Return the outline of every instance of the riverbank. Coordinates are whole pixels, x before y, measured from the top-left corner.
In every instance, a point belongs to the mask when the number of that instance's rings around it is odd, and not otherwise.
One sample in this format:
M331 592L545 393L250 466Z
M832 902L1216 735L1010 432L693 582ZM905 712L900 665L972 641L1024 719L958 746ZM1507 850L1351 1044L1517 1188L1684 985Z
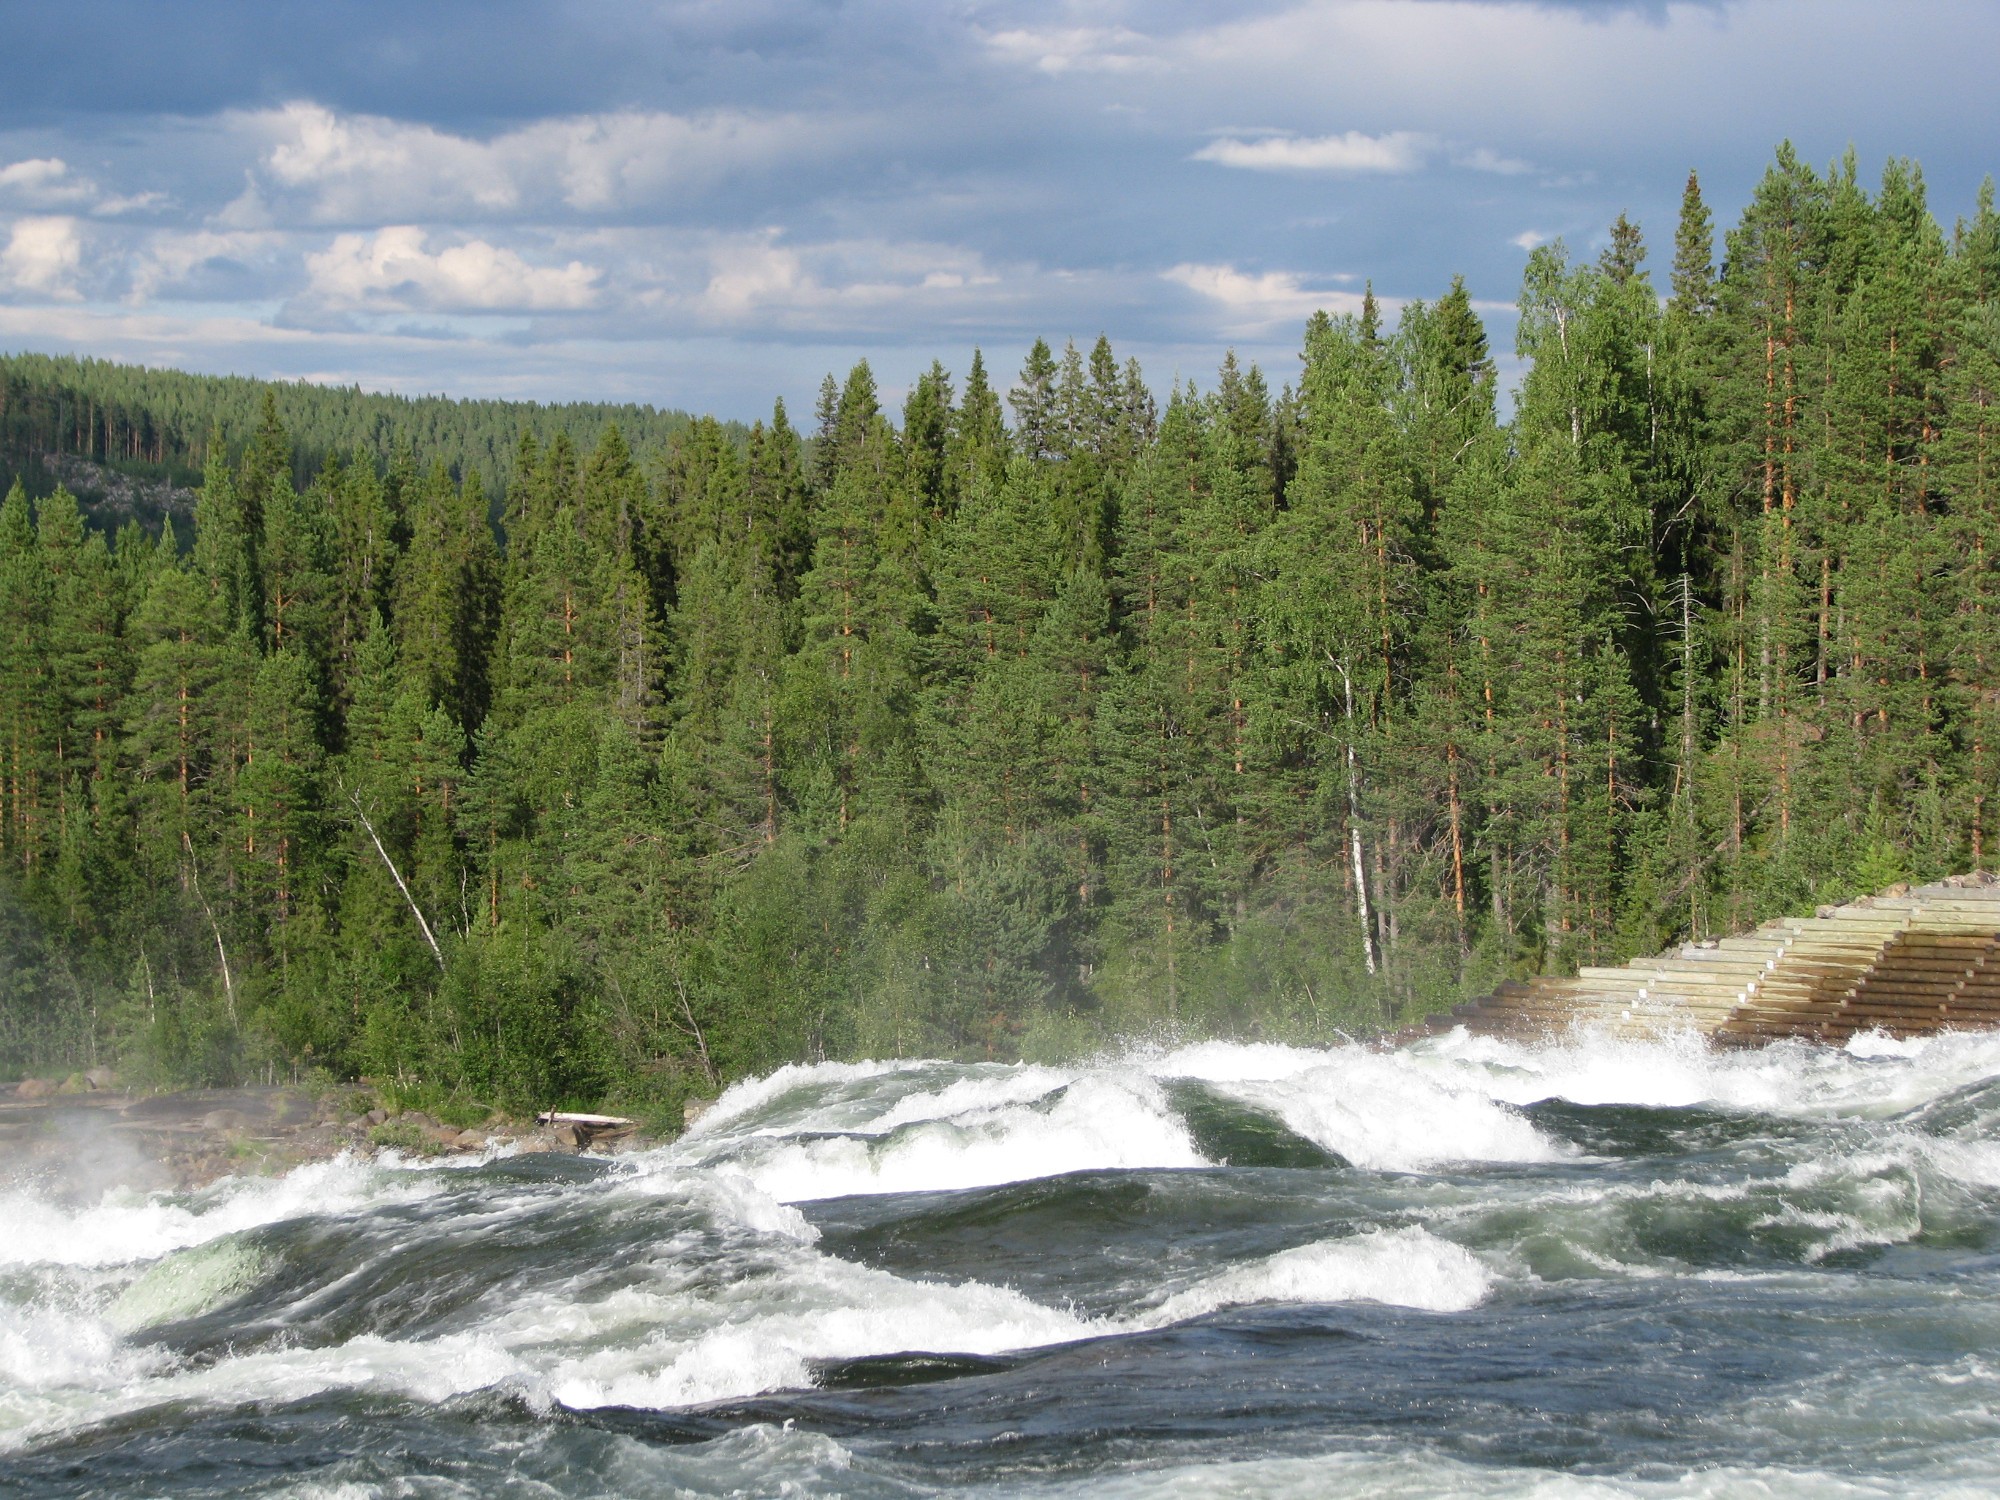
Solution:
M231 1175L269 1175L352 1151L365 1155L393 1149L407 1156L469 1155L504 1146L523 1151L572 1150L573 1143L534 1123L498 1117L473 1128L458 1128L418 1111L393 1111L383 1102L351 1090L318 1093L293 1087L211 1089L148 1094L105 1088L73 1093L0 1093L0 1180L33 1182L41 1191L77 1201L92 1200L112 1186L144 1191L192 1189Z

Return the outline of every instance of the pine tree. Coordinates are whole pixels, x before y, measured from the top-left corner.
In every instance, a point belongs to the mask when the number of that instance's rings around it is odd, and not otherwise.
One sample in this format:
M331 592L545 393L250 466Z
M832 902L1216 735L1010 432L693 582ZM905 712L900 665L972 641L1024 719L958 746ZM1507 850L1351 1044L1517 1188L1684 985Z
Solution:
M314 668L302 649L290 646L276 648L257 668L251 689L244 763L234 781L235 813L241 841L241 896L254 915L249 926L282 964L290 951L289 928L316 885L314 866L323 848L321 771L324 751L318 735L319 700Z
M1014 438L1020 452L1032 459L1051 459L1060 451L1055 386L1058 367L1046 340L1038 338L1025 359L1019 380L1008 396L1008 402L1015 414Z
M475 474L460 490L438 465L413 496L411 548L399 569L396 609L397 653L406 674L421 686L427 702L443 703L464 726L482 722L490 702L489 661L497 628L500 565L488 523L485 494Z
M783 598L794 597L798 579L811 562L810 506L801 441L787 420L783 401L775 402L771 427L754 426L749 441L745 477L746 524L761 559L761 566Z
M315 483L331 516L331 596L329 630L330 679L336 704L345 705L351 692L361 646L374 616L389 609L394 598L394 577L398 554L391 515L382 484L370 462L329 459Z
M1712 216L1703 199L1696 173L1690 170L1683 194L1677 227L1670 281L1672 303L1685 317L1702 318L1714 312L1715 300Z
M919 377L905 401L903 416L904 465L918 506L934 518L943 516L949 503L947 481L950 437L954 416L952 383L941 363L934 361L929 371Z
M975 475L983 476L988 483L997 483L1005 470L1010 450L999 398L989 384L981 352L975 348L962 399L955 414L949 442L946 488L951 502L947 508L954 508Z
M122 631L119 579L102 533L86 532L74 498L60 487L38 507L37 536L48 585L45 664L49 714L54 722L55 837L60 867L60 903L69 927L79 932L94 929L116 903L115 887L124 822L118 763L120 722L129 671Z
M324 491L315 486L302 494L293 489L288 465L273 478L263 509L263 534L259 550L266 593L265 621L271 651L298 650L316 675L324 674L330 651L336 586L333 571L334 530Z
M46 855L50 835L45 808L60 729L50 713L48 652L44 626L49 610L49 580L26 495L17 480L0 507L0 725L4 725L4 739L0 739L0 796L4 796L4 847L10 867L30 877Z

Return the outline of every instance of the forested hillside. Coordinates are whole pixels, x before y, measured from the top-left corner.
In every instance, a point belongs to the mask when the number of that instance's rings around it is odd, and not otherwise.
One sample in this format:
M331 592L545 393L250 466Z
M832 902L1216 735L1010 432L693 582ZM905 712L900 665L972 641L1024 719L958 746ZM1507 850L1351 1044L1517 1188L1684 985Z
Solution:
M797 1056L1048 1053L1158 1026L1307 1038L1388 1026L1522 972L1617 959L1850 892L1988 863L2000 739L2000 222L1989 190L1949 235L1932 218L1916 167L1895 162L1872 194L1846 162L1821 176L1784 149L1720 246L1692 176L1664 274L1624 219L1594 261L1537 249L1521 289L1522 386L1503 426L1485 334L1462 285L1398 317L1312 318L1292 385L1226 359L1211 387L1154 392L1110 347L1035 349L1013 382L931 368L892 420L865 364L825 388L809 437L777 411L740 442L710 419L637 441L623 414L584 445L528 425L494 469L390 461L407 438L443 457L416 407L384 402L381 427L311 426L272 391L240 460L209 450L192 550L87 531L67 495L0 507L0 1025L5 1065L44 1067L105 1053L166 1078L211 1079L324 1065L504 1104L672 1099ZM101 389L165 378L91 365ZM502 534L487 524L493 484L506 485ZM299 483L300 445L332 454Z
M31 469L37 456L71 454L134 475L196 483L207 462L209 447L218 437L232 457L250 440L269 401L291 442L295 482L303 484L329 456L367 459L382 468L402 455L421 468L441 461L457 474L476 473L492 491L504 483L517 439L526 431L545 444L561 433L578 445L590 443L606 425L616 423L635 446L649 451L687 429L687 414L643 405L581 402L559 404L398 396L311 384L199 375L68 357L0 354L0 460Z

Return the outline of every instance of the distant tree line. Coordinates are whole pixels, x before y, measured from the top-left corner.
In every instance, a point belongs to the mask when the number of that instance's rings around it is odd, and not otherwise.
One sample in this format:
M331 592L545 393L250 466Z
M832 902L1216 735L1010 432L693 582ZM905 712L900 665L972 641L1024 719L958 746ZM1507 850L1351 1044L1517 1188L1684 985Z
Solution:
M1486 336L1462 283L1384 326L1376 307L1307 323L1298 381L1277 392L1230 356L1210 389L1155 393L1109 347L1036 347L1004 394L976 356L962 384L933 364L891 422L866 363L824 388L807 434L777 410L741 436L706 418L633 442L623 415L584 444L523 421L497 470L388 430L304 426L329 456L301 483L289 387L268 390L240 453L209 445L192 547L86 530L66 493L0 507L0 1058L30 1068L106 1054L163 1078L214 1080L316 1066L511 1106L605 1099L654 1106L789 1059L853 1054L1049 1055L1155 1027L1311 1039L1392 1026L1518 974L1614 960L1897 880L1990 864L2000 731L2000 225L1990 189L1947 237L1908 162L1865 192L1850 158L1821 175L1782 148L1720 252L1690 176L1664 290L1623 218L1595 261L1537 249L1521 289L1522 386L1502 425Z
M139 474L197 482L208 461L210 443L220 440L231 457L239 456L270 404L291 441L295 485L302 487L330 455L388 466L402 449L421 468L441 460L455 476L477 473L489 491L498 493L510 468L515 444L524 431L546 445L560 433L581 447L612 423L643 451L660 447L689 426L688 414L631 403L576 402L553 405L516 401L409 397L313 384L198 375L83 358L25 354L0 355L0 455L17 458L41 454L73 455Z

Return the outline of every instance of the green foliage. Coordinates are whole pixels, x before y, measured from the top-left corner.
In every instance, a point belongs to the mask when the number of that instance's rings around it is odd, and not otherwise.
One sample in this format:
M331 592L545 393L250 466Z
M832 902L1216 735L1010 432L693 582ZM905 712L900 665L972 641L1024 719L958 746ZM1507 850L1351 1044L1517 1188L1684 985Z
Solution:
M197 483L212 455L232 462L255 451L261 430L267 456L273 430L289 439L290 479L302 487L330 456L363 454L372 466L390 464L401 444L423 468L438 461L459 476L477 473L491 490L504 482L523 431L544 446L560 436L579 446L614 422L643 452L660 449L692 421L685 413L632 404L518 402L399 396L311 384L199 375L88 359L22 353L0 357L0 451L10 455L74 454L137 476ZM727 430L734 441L746 435L732 424Z
M411 401L23 357L0 361L0 444L201 478L191 537L101 534L70 493L15 488L0 505L0 1070L62 1071L105 1056L145 1080L213 1082L283 1073L354 1080L458 1120L604 1102L660 1122L746 1073L838 1055L1056 1056L1150 1029L1315 1042L1385 1030L1520 973L1614 960L1800 905L1990 862L2000 722L2000 238L1989 190L1949 240L1932 219L1915 165L1893 162L1872 195L1846 160L1820 174L1784 147L1723 244L1691 175L1661 300L1640 228L1620 218L1594 262L1538 249L1523 281L1514 417L1498 423L1492 350L1462 282L1386 327L1371 292L1357 316L1309 321L1295 389L1225 356L1212 389L1153 394L1108 343L1035 345L1003 404L983 362L920 373L893 426L866 364L824 385L808 443L780 407L748 431L648 410Z
M427 1156L439 1154L443 1149L416 1124L398 1119L391 1119L372 1127L369 1132L369 1142L376 1147L392 1148L410 1155Z

